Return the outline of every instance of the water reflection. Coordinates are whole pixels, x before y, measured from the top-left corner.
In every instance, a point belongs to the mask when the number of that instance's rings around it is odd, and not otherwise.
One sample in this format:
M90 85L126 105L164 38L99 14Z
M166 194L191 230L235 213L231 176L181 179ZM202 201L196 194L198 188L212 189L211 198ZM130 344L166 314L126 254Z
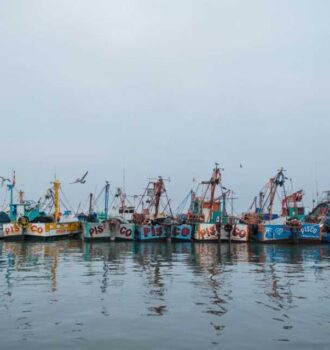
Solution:
M330 281L330 245L304 246L247 244L159 243L120 242L98 243L84 243L79 240L38 243L22 242L0 242L0 309L3 321L1 335L5 345L23 341L34 345L37 337L45 333L60 347L79 345L79 341L97 341L98 337L114 340L115 334L121 334L122 339L147 339L152 343L151 337L162 338L167 347L171 347L174 331L176 341L192 348L200 348L203 344L217 345L220 337L238 347L242 338L250 344L268 346L281 342L310 341L305 339L305 329L313 331L320 343L328 341L330 310L328 305ZM59 332L64 335L62 340L56 339ZM131 331L123 333L123 325ZM145 329L149 330L152 335L146 336ZM114 332L109 335L109 326ZM264 333L260 339L260 328Z

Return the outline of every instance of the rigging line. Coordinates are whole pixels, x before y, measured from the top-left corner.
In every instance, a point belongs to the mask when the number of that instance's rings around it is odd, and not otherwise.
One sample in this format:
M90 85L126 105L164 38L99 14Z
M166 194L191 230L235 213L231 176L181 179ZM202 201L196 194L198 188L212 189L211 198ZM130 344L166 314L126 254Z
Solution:
M102 188L100 192L93 202L94 207L97 207L98 205L98 201L100 200L101 196L105 190L105 186L103 187Z
M148 188L149 188L151 182L149 180L149 182L142 195L141 196L140 202L139 200L138 204L134 210L134 212L137 212L138 209L143 200L144 197L146 193Z
M82 212L85 213L87 211L87 207L89 202L89 197L86 198L88 199L86 199L82 208Z
M64 193L62 190L62 188L60 188L60 191L64 199L64 201L61 197L60 201L62 204L66 204L64 205L66 208L67 210L67 207L71 206L67 204L69 203L68 202Z
M128 206L133 206L132 202L126 198L129 196L125 195L125 201L128 201L126 202L130 205ZM130 197L132 197L131 195Z
M203 196L202 194L202 199L201 197L203 204L205 202L207 193L208 193L210 187L210 183L208 183L205 190Z
M268 202L270 195L270 189L269 192L266 192L267 196L268 197L264 196L264 200L262 208L261 207L262 213L266 207L266 205Z
M69 207L65 209L72 211L73 213L74 211L74 210L66 196L63 191L61 187L60 189L61 193L64 198L66 202L66 206ZM64 203L63 199L62 202Z
M283 186L284 198L287 196L287 193L285 185L285 178L284 180Z
M247 211L248 211L248 212L252 210L254 205L257 207L257 196L255 196L250 206Z
M60 203L66 210L70 210L62 199L60 199Z
M187 202L189 199L193 190L191 189L189 192L179 205L176 209L176 214L180 214L180 211L184 211L183 210L186 206Z
M281 202L282 199L281 198L280 193L279 195L278 191L276 191L276 194L279 201ZM284 195L284 197L285 197L285 196Z
M173 217L173 214L172 209L170 204L170 200L168 196L167 191L165 191L165 194L167 201L170 212L171 217ZM165 212L165 209L164 210Z
M60 203L66 210L70 210L70 209L67 203L61 198L60 199Z
M116 208L117 210L116 202L115 204L116 199L114 198L110 204L109 206L110 210L110 212L113 212Z
M52 202L49 208L48 214L49 213L50 214L53 209L54 205L54 203Z
M7 206L7 200L8 192L6 189L5 193L4 200L2 207L4 210Z

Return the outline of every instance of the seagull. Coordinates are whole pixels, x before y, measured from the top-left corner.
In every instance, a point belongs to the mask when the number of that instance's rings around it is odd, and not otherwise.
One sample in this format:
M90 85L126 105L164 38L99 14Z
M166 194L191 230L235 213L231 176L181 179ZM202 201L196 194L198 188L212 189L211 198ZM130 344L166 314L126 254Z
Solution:
M86 172L81 178L77 178L74 182L70 183L71 184L81 183L82 184L86 183L86 179L88 172L87 170Z
M0 177L1 183L1 187L2 187L5 181L10 182L11 182L11 180L7 178L5 178L1 176Z

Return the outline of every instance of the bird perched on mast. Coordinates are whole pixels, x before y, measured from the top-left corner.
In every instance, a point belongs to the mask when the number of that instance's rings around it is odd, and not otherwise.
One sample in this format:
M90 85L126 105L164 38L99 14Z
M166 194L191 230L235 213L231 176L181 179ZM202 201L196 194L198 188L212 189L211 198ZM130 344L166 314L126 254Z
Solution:
M86 172L81 178L77 178L74 182L70 183L71 184L81 183L82 184L86 183L86 178L88 174L88 171L86 171Z

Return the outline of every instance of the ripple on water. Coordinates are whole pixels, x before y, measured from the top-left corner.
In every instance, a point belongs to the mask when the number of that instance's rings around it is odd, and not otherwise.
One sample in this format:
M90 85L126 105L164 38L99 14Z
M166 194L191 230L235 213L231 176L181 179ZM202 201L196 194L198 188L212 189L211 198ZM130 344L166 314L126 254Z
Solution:
M323 246L302 247L248 244L223 245L205 244L128 243L118 244L112 242L89 244L77 240L45 243L0 243L0 302L1 320L0 333L2 346L6 348L43 349L51 344L57 348L108 348L115 344L115 348L132 349L170 348L197 349L209 347L268 349L277 349L280 343L287 343L296 348L328 348L329 328L330 247Z

